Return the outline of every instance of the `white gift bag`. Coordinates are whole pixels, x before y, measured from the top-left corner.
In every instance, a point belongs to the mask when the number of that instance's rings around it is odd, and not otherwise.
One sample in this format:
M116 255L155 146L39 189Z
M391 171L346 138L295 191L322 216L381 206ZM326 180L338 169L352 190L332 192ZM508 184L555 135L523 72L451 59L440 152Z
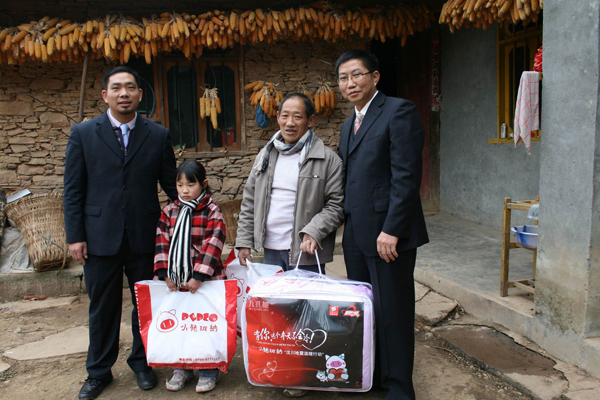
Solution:
M283 273L283 269L279 266L267 264L253 263L247 260L247 267L240 264L237 249L232 249L225 263L225 267L227 279L237 281L237 306L239 311L237 318L237 331L239 336L241 336L241 312L243 303L247 296L253 284L261 278Z
M148 365L152 367L161 367L191 369L219 369L226 373L236 349L236 327L237 323L236 282L224 280L212 280L203 282L195 293L184 291L170 292L165 282L148 280L135 283L135 292L139 317L140 332L145 347Z

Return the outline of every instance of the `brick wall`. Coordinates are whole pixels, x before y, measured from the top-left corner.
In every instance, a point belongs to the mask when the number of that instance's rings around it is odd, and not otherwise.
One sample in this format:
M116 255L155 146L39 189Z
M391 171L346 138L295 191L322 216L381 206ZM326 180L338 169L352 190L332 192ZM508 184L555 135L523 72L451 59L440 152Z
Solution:
M0 74L12 87L0 80L0 187L9 194L26 188L35 193L62 191L65 152L71 125L77 121L81 78L83 64L72 64L68 63L44 65L40 63L15 66L0 65ZM338 56L347 48L365 46L361 43L329 44L319 41L315 43L293 42L270 45L264 44L244 48L243 67L245 84L257 80L265 80L277 83L284 94L296 90L298 83L303 82L313 94L318 86L318 78L323 77L335 85L334 64ZM274 118L266 129L259 128L254 119L254 107L249 104L250 93L245 91L244 95L246 148L243 156L205 157L198 158L207 168L209 183L218 202L241 197L245 180L249 173L257 153L279 128ZM340 128L344 120L352 111L352 105L342 99L338 91L338 104L330 117L316 116L315 133L331 148L337 149ZM87 73L84 117L93 118L105 111L106 107L101 97L103 72L108 68L103 62L91 62ZM35 101L30 95L42 101Z

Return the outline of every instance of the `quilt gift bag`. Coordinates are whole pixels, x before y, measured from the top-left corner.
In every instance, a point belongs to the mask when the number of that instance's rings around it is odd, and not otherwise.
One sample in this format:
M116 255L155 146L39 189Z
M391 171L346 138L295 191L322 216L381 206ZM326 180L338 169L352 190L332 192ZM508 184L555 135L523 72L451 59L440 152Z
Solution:
M237 324L237 328L238 336L241 336L241 310L245 299L254 283L264 277L283 273L283 269L279 266L267 264L253 263L247 260L247 266L242 266L239 261L237 249L232 249L225 263L225 269L227 279L237 281L237 305L238 309Z
M237 287L235 281L223 280L214 280L203 282L196 293L178 291L170 292L165 282L148 280L135 283L135 293L138 310L141 336L145 347L148 365L152 367L159 367L193 369L210 369L217 368L226 373L236 349L237 299Z
M369 391L372 385L375 357L374 314L371 288L369 284L342 279L336 279L297 268L279 275L263 278L254 284L240 311L242 315L242 337L244 362L247 376L250 383L257 386L270 386L314 390L360 392Z

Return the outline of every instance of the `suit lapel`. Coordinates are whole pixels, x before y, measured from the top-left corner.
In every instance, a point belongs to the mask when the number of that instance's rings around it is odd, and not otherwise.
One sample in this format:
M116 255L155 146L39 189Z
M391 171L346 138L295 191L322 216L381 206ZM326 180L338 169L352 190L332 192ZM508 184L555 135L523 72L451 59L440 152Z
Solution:
M96 130L100 137L115 154L123 160L124 160L124 155L111 123L106 113L103 117L98 120L98 124Z
M358 131L355 136L354 141L351 148L349 149L348 154L352 153L364 138L369 130L371 126L382 112L381 107L383 104L385 99L385 95L383 93L379 92L373 100L370 105Z
M340 133L340 137L339 152L344 162L344 166L348 165L347 164L347 159L349 146L349 142L350 134L352 134L351 130L353 117L347 118L342 127Z
M127 163L132 159L134 155L139 149L141 145L147 136L150 132L148 125L146 120L142 118L140 114L138 113L135 126L132 134L130 138L130 141L128 149L127 160L126 158L125 163Z

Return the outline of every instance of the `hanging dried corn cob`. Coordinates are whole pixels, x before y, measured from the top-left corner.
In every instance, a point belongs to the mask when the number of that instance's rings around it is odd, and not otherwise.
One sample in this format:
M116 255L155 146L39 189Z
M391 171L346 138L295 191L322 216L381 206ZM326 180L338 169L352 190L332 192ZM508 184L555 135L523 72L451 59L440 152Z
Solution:
M255 81L245 86L245 90L254 90L250 98L252 106L260 105L262 109L269 118L276 116L279 108L279 104L283 97L283 93L277 89L278 85L271 82L259 81Z
M301 83L300 82L297 86L296 92L306 95L310 100L314 102L312 93L308 90L305 84Z
M203 119L207 117L210 119L214 130L218 128L218 123L217 114L221 114L221 106L217 88L210 89L206 88L203 96L199 99L200 117Z
M432 14L426 6L388 7L346 10L328 2L319 1L300 7L280 11L259 9L227 12L216 10L197 15L182 13L168 12L138 21L130 17L113 15L81 22L47 17L14 27L0 29L0 63L20 63L32 60L53 61L79 61L85 52L91 52L92 59L104 58L123 63L134 57L144 57L148 64L161 52L181 51L189 58L201 56L203 49L229 48L235 45L262 42L272 43L280 40L313 41L321 38L329 42L351 40L352 36L364 38L369 37L383 41L393 37L401 37L404 44L407 36L430 27ZM478 11L477 6L490 8L490 12L504 12L503 16L514 16L534 19L543 5L542 0L509 0L515 7L508 9L502 0L459 0L461 5ZM276 94L269 92L271 103L277 103ZM277 107L269 107L272 116ZM454 10L451 18L457 18ZM493 22L493 18L489 17L489 23Z
M543 0L449 0L443 5L439 20L440 24L444 23L448 24L451 32L462 27L469 27L474 26L478 28L488 29L494 21L498 22L509 21L515 24L521 22L525 25L531 22L536 22L543 7Z
M275 105L274 109L274 113L273 115L275 116L280 107L281 101L282 101L284 97L283 92L279 90L275 87L274 91L276 92L275 97L275 101L274 105ZM278 85L277 83L276 87Z
M325 78L319 78L320 85L316 92L314 98L315 108L317 114L321 113L326 116L331 115L333 109L337 103L337 98L334 90L330 87Z

